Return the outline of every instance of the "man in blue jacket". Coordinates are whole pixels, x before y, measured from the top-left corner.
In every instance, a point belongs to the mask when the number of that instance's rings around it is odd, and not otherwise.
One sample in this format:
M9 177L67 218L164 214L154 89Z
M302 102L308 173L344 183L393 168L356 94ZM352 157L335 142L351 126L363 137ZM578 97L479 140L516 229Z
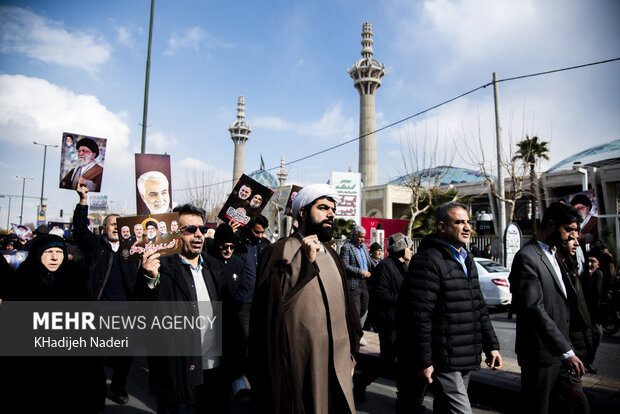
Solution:
M342 246L340 252L340 258L342 259L346 271L347 279L353 301L361 319L365 314L368 309L369 295L366 281L371 275L371 261L368 248L364 243L366 231L362 226L357 225L353 228L351 240Z

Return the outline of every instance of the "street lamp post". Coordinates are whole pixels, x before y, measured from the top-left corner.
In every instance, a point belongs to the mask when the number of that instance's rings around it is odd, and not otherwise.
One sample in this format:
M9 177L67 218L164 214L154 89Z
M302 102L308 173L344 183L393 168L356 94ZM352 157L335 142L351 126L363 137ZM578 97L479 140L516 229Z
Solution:
M42 183L41 188L40 205L40 209L43 205L44 187L45 168L46 164L46 158L47 146L55 148L59 145L44 144L33 141L34 144L44 146L44 159L43 164Z
M15 177L23 180L22 189L21 203L20 216L20 225L22 224L23 214L24 195L25 187L25 182L27 179L32 181L33 177L24 177L17 175Z
M6 228L8 232L9 229L10 220L11 202L12 196L10 195L0 195L0 198L8 198L8 209L7 220L7 224Z

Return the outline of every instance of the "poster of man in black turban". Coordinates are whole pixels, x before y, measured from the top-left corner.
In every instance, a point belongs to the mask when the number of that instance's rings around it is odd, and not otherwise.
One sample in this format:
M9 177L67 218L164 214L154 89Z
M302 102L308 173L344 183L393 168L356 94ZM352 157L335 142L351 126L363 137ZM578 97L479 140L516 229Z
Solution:
M107 139L87 136L73 133L64 132L62 140L60 175L60 188L76 190L78 185L83 185L87 187L90 192L100 192L104 167Z
M121 257L125 259L140 259L145 252L159 252L162 256L180 252L180 233L175 225L178 227L179 216L177 212L160 214L135 216L121 217L117 218L117 228L121 229L120 248ZM122 233L129 232L128 237Z

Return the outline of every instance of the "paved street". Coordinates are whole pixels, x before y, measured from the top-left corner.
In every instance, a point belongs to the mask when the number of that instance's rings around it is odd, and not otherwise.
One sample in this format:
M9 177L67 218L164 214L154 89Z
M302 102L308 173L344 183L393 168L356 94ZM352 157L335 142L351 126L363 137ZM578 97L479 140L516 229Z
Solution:
M519 369L514 352L515 321L507 319L507 312L492 310L492 321L499 339L505 366L503 370L493 372L485 368L472 374L470 389L470 395L474 413L515 413L519 397L518 392L520 385ZM620 411L620 333L604 338L597 354L595 365L599 370L599 375L587 375L582 379L592 406L592 413L616 413ZM154 401L148 390L148 376L145 358L137 357L133 366L128 385L130 396L130 403L126 406L119 406L107 399L106 413L155 413ZM367 401L356 405L359 414L393 413L396 394L395 381L381 378L367 388ZM370 345L363 348L366 353L378 352L378 340L374 334L367 332L366 337ZM234 402L233 413L240 414L248 412L248 398ZM432 396L429 392L424 401L429 413L432 409Z

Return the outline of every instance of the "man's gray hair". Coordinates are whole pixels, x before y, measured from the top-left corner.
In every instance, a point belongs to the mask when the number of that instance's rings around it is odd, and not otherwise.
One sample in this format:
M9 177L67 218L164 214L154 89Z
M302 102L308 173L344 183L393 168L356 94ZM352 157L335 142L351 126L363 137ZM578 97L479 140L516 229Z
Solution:
M365 235L366 234L366 230L363 226L359 225L353 226L352 233L355 234L361 233Z
M137 182L137 186L140 193L144 195L145 191L146 181L165 182L167 187L169 183L167 178L164 174L158 171L149 171L144 173L138 178Z
M112 213L108 215L104 218L104 219L102 224L104 228L104 233L107 226L109 219L113 217L120 217L120 215L118 214Z
M467 205L461 203L455 202L449 202L439 206L436 210L435 215L435 222L436 226L441 222L448 223L450 217L449 216L450 211L456 208L461 208L468 212L469 208Z

